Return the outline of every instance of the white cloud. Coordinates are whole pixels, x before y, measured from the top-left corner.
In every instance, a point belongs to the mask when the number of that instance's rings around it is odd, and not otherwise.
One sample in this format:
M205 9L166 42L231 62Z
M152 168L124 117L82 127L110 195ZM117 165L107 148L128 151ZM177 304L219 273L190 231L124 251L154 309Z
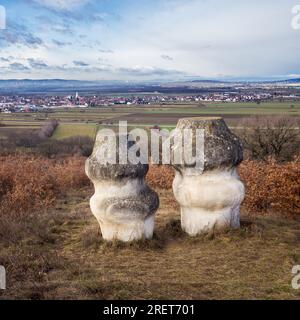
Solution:
M154 65L159 68L163 67L167 62L158 58L166 53L173 58L172 67L194 75L209 77L217 77L221 74L229 76L247 76L281 74L286 74L300 71L300 61L297 53L300 49L300 31L296 32L291 27L291 9L295 0L282 0L277 2L269 0L260 1L208 0L203 1L197 0L184 1L176 0L171 7L166 6L147 16L138 25L138 20L131 30L125 28L122 34L122 38L118 39L119 50L116 49L116 56L119 61L126 62L128 67L138 64L143 65Z
M74 8L79 7L88 3L91 0L33 0L37 3L43 6L58 10L71 10Z
M181 78L185 75L198 76L205 78L232 77L272 77L276 75L300 74L300 31L293 30L291 26L292 15L291 10L295 0L254 0L250 1L224 0L186 0L136 1L136 6L128 6L133 0L124 2L124 6L113 6L114 1L78 0L29 0L52 9L49 13L50 23L42 28L38 26L32 31L45 42L43 46L25 46L19 43L6 48L7 54L1 56L18 55L23 59L15 59L13 62L26 64L28 58L44 60L50 66L67 66L63 68L53 68L43 76L98 79L125 78L157 78L168 77L173 79ZM114 10L115 16L101 12L106 4L108 9ZM77 12L69 12L89 3L93 4ZM72 15L82 14L81 19L68 20ZM98 60L100 52L103 60ZM42 73L40 69L34 72L39 72L38 76ZM63 11L61 15L57 14L59 10ZM100 23L107 18L107 23ZM90 16L98 17L90 20ZM3 65L9 63L2 60Z

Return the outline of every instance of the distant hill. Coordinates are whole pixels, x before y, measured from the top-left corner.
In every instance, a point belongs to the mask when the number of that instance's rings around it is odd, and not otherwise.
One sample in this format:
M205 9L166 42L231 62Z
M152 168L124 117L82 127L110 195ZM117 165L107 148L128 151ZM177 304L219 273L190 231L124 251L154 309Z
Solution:
M288 83L286 84L293 83L300 83L300 78L296 78L298 79L290 79L282 81L278 81L281 83Z
M201 92L204 90L226 90L231 88L243 86L246 87L273 85L278 86L279 85L287 86L300 85L300 78L295 79L280 80L268 81L234 81L206 80L200 79L164 82L155 81L149 82L125 81L87 81L75 80L53 79L45 79L37 80L25 79L19 80L15 79L9 80L0 80L0 94L48 94L72 94L77 91L82 94L87 93L140 93L144 92L151 93L192 93Z
M74 80L52 79L33 80L29 79L18 80L12 79L14 80L0 80L0 94L20 94L57 93L57 94L69 92L70 94L76 91L81 92L85 92L102 90L106 91L111 89L118 88L128 87L131 85L127 83L119 81L86 81Z
M226 82L227 84L227 81L210 80L193 80L190 82L195 83L224 83Z

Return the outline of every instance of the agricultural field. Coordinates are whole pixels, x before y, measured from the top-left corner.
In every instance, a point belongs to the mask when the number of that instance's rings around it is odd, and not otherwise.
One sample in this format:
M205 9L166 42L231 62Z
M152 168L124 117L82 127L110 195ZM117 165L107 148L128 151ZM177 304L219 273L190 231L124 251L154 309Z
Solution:
M52 135L52 139L63 139L75 136L87 136L93 138L94 138L97 132L98 126L95 124L70 124L64 123L59 125L55 131L53 137Z
M54 138L60 139L76 135L85 135L93 137L98 126L108 127L117 125L119 121L127 121L129 126L138 127L150 127L157 125L163 128L172 128L176 126L178 119L186 117L213 116L219 116L223 117L229 126L233 128L238 126L243 119L253 116L260 116L271 115L278 116L282 115L300 118L300 102L274 102L270 103L211 103L164 105L126 106L120 106L104 107L81 109L77 108L69 109L55 109L47 112L31 113L0 114L0 137L4 137L8 132L16 130L20 132L27 129L39 129L44 123L53 119L58 120L60 124L54 134Z

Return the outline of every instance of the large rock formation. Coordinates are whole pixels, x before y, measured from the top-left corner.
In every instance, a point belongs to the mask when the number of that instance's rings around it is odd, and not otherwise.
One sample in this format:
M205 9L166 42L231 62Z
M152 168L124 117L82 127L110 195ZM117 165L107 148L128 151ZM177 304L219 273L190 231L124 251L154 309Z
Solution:
M108 241L116 239L126 242L146 238L152 238L154 226L154 217L159 205L159 200L157 194L149 188L145 182L145 177L149 168L147 164L120 164L119 159L121 155L117 144L116 158L117 164L104 163L99 160L99 151L107 141L102 135L98 135L95 144L92 156L86 162L86 173L93 183L95 188L95 193L90 202L91 209L100 224L103 238ZM134 142L128 142L125 146L125 152L134 145ZM111 143L111 150L115 147L114 143ZM118 143L120 137L117 140Z
M173 164L176 171L173 187L174 194L181 207L181 222L183 230L192 236L210 231L215 229L226 228L238 228L240 225L240 205L244 198L244 185L240 180L237 173L237 166L243 161L243 153L241 143L239 140L229 129L222 118L189 118L179 120L177 127L172 139L181 134L186 129L191 129L195 135L196 129L203 130L204 136L204 161L202 167L197 168L196 163L187 165L184 161L180 164Z

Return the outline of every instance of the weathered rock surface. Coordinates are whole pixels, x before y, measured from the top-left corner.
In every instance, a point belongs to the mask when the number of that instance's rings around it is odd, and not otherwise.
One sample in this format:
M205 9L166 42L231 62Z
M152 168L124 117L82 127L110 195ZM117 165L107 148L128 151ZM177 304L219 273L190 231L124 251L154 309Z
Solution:
M204 162L201 169L197 169L195 164L191 166L184 163L178 165L173 165L176 171L173 187L174 194L181 207L181 222L183 230L192 236L211 231L215 229L230 228L239 228L240 224L240 206L244 198L245 191L243 183L240 180L237 173L237 166L243 161L243 152L240 140L231 132L222 118L189 118L179 120L175 134L178 134L185 129L191 129L194 131L200 129L204 130ZM190 170L193 167L192 175Z
M157 194L146 185L145 178L149 168L147 164L120 164L118 160L120 155L117 142L117 164L101 163L97 154L101 147L105 142L102 136L98 136L96 140L94 150L91 156L86 162L86 173L93 183L95 188L95 193L90 202L91 210L99 222L104 240L110 241L117 239L125 242L147 238L152 238L154 227L154 217L159 205L159 200ZM131 147L133 143L128 141L127 149Z

